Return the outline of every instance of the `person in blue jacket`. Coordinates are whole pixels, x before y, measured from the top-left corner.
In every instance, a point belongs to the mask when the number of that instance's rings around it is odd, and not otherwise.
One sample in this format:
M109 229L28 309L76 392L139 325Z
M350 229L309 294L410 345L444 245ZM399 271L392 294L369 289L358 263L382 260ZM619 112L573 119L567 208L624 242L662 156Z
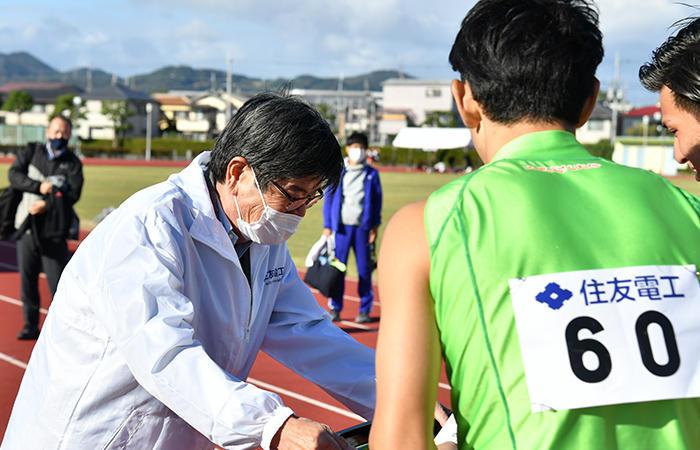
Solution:
M376 239L378 228L381 222L382 190L378 171L366 162L368 143L367 134L355 132L350 135L346 143L348 155L340 182L335 190L326 192L323 211L324 221L324 236L335 235L335 255L342 263L347 263L350 247L354 251L359 278L358 291L361 301L359 313L355 320L358 323L366 323L370 321L369 315L372 307L373 295L371 276L373 269L372 247ZM337 297L329 297L329 308L334 321L339 321L343 305L344 283Z

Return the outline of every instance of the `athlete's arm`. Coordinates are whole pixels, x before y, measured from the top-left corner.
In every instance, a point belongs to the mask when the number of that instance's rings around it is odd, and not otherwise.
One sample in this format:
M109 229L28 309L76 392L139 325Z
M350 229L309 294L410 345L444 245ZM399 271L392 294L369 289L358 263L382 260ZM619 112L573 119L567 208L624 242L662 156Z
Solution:
M391 220L385 232L379 259L379 291L382 304L382 322L379 334L376 359L377 381L377 404L370 439L370 448L434 449L432 429L440 366L440 351L438 335L434 317L433 303L429 291L429 251L423 223L424 202L403 207Z

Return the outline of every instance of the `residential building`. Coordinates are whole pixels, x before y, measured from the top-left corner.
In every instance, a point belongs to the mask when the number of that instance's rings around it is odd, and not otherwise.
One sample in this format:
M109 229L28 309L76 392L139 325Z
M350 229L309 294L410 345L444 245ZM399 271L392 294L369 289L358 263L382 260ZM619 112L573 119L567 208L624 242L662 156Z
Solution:
M147 104L151 103L153 110L150 115L151 127L154 135L158 134L159 104L146 93L133 90L121 84L115 83L110 85L93 89L89 92L84 93L81 97L85 119L78 120L74 127L74 131L82 139L103 139L110 140L114 139L114 122L102 112L105 102L118 101L125 101L133 113L129 118L130 129L126 131L125 136L130 137L146 135L147 121L149 115L147 111Z
M16 125L19 123L26 126L38 126L45 127L48 123L48 117L53 113L56 100L59 96L67 94L78 95L82 95L82 90L78 87L61 83L49 82L10 82L0 86L0 96L4 101L12 91L24 91L31 95L34 104L30 111L22 113L19 117L17 113L10 111L0 111L0 123L7 125Z
M398 79L388 79L383 84L383 106L385 110L398 110L405 109L410 110L417 125L422 125L430 112L438 112L455 111L451 91L451 82L442 80Z
M601 141L610 140L612 132L612 110L608 107L598 102L595 106L590 118L582 127L576 130L576 136L579 142L586 144L595 144Z
M231 116L245 103L248 98L237 93L229 95L221 91L170 91L166 93L157 93L152 96L160 102L162 116L161 129L173 131L192 140L203 140L216 138L226 127L229 104Z
M366 90L347 90L291 89L290 94L304 98L307 102L319 110L336 130L340 140L344 141L345 137L353 132L362 132L367 134L371 145L379 142L379 122L381 118L382 93Z

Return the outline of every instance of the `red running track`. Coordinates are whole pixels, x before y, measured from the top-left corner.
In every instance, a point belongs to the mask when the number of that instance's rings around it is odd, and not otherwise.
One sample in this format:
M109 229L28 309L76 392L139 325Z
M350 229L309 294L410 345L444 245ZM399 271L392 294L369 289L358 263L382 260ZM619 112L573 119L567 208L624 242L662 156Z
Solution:
M16 270L16 257L14 243L0 242L0 441L2 440L20 382L35 341L17 341L16 335L22 325L22 311L19 299L19 276ZM318 387L300 377L265 354L261 352L253 368L248 381L256 384L260 387L277 392L290 407L299 415L327 424L336 430L359 424L361 420ZM339 326L364 345L375 348L381 305L375 305L372 316L376 321L366 325L358 325L352 321L358 311L357 285L355 281L347 281L345 305ZM48 309L50 296L46 279L41 277L40 284L42 307ZM443 374L439 397L443 404L449 405L449 390ZM326 308L326 299L316 292L316 300ZM45 310L41 315L43 321Z

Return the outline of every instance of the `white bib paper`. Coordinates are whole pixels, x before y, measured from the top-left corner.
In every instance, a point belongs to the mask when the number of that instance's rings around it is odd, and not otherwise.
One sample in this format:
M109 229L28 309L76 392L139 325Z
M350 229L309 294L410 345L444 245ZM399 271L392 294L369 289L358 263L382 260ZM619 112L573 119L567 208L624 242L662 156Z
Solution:
M509 280L510 290L532 408L534 412L668 399L700 397L700 287L694 265L682 266L645 266L557 273Z

